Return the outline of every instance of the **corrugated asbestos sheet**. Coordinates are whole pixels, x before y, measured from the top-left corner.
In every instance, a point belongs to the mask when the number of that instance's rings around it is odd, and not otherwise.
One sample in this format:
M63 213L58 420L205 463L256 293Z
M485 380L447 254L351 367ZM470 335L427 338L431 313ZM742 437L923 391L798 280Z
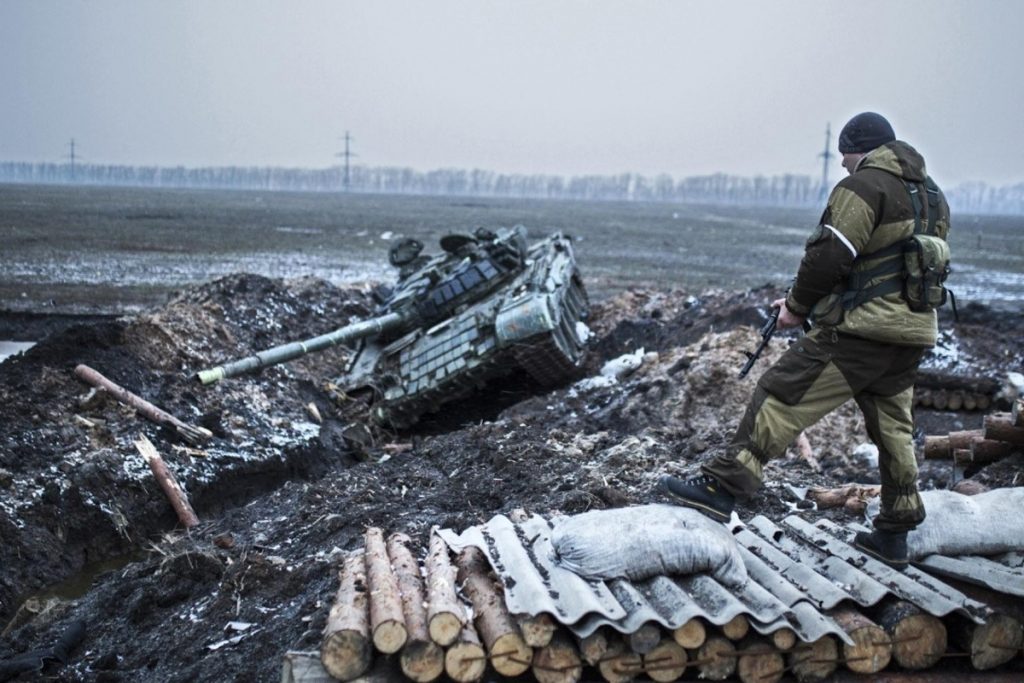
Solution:
M950 557L933 555L926 558L918 564L927 568L930 573L947 576L978 585L1006 594L1024 597L1024 554L1015 552L991 557L970 556Z
M448 529L439 533L456 552L471 544L482 549L505 586L507 607L513 614L549 613L583 638L605 624L623 633L633 633L650 621L673 630L697 616L718 627L743 613L757 632L767 634L788 626L806 643L830 633L849 643L849 637L823 612L846 600L870 607L889 594L911 602L936 617L956 612L981 624L988 608L914 566L900 573L849 546L854 532L823 519L811 523L794 514L777 525L761 515L745 523L734 520L730 527L738 543L751 580L739 588L729 588L707 575L659 576L640 582L586 580L555 563L549 522L536 514L519 523L500 515L459 535ZM1024 557L1015 552L999 558L962 557L954 558L933 556L920 564L933 571L964 578L1006 593L1024 595Z

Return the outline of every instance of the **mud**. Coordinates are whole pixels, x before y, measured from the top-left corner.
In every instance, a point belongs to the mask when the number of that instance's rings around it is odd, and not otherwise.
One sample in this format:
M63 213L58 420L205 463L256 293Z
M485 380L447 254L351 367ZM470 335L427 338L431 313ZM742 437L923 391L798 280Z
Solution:
M765 316L765 304L780 293L769 286L743 291L631 290L593 306L590 324L595 336L584 376L594 377L606 361L643 348L643 365L619 382L585 381L549 392L519 379L493 383L473 400L449 406L406 433L375 428L367 445L353 450L344 428L361 417L359 404L333 402L323 381L337 374L346 354L341 348L204 389L191 376L202 367L258 349L332 329L370 311L369 287L341 288L318 279L277 280L251 275L233 275L179 293L166 305L142 315L81 320L57 328L27 352L0 364L0 544L4 556L0 582L0 658L51 644L76 620L86 621L86 635L66 666L46 670L50 681L278 681L284 651L316 649L335 587L337 558L358 545L368 524L407 533L422 546L432 525L459 529L520 508L544 514L653 502L655 481L661 473L688 474L725 445L759 375L796 335L778 335L747 380L736 376ZM797 503L788 487L878 481L874 466L853 454L867 436L855 406L848 403L807 432L820 472L792 451L768 466L765 491L739 514L781 516ZM961 311L960 323L945 320L942 344L926 363L934 369L999 379L1023 366L1024 318L973 305ZM209 428L216 436L199 450L114 402L92 399L72 370L82 362L187 422ZM185 534L132 443L141 433L152 441L186 488L202 524ZM920 412L918 435L978 426L981 414ZM1019 454L974 475L989 486L1020 485L1024 456ZM946 464L924 464L921 477L923 487L948 487L961 475ZM320 424L307 406L313 403L323 420Z

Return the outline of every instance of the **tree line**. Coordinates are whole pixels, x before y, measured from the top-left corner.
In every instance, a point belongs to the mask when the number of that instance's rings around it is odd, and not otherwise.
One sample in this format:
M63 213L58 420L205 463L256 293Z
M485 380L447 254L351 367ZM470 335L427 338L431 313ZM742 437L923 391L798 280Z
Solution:
M19 183L77 184L152 187L327 192L349 191L363 193L538 198L588 200L673 202L817 207L823 204L826 192L819 181L807 175L741 176L720 173L676 179L668 174L649 176L633 173L565 177L545 174L507 174L484 170L446 169L419 171L410 168L358 166L351 167L347 184L341 166L318 169L266 167L166 167L89 164L1 162L0 182ZM991 214L1024 214L1024 183L995 187L982 182L968 182L944 190L954 211Z

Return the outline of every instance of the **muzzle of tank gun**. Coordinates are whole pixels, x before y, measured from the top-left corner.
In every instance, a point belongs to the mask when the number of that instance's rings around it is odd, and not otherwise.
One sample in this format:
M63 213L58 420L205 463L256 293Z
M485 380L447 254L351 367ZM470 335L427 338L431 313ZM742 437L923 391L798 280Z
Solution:
M218 366L214 368L200 371L196 375L197 379L204 385L212 384L224 379L226 375L223 366Z

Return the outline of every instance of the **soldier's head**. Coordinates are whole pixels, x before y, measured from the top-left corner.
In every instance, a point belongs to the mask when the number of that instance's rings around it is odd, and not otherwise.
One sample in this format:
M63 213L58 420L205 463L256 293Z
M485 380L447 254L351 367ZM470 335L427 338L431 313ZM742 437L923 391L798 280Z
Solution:
M896 139L894 131L889 122L882 116L874 112L863 112L853 117L843 128L839 136L839 150L843 157L842 162L843 167L850 173L854 172L864 156L876 148Z

